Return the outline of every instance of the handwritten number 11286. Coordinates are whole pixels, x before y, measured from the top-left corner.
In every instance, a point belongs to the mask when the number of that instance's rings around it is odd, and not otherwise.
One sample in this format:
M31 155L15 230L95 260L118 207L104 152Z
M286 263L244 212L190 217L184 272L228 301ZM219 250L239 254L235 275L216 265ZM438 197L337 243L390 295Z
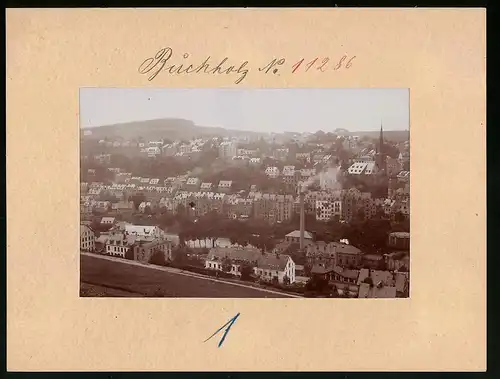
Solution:
M301 72L299 71L307 72L313 69L323 72L327 71L329 69L338 70L342 68L348 69L352 66L352 62L357 57L355 56L349 58L346 54L339 59L340 60L335 61L331 61L329 57L321 58L317 57L307 62L304 57L292 65L292 73Z

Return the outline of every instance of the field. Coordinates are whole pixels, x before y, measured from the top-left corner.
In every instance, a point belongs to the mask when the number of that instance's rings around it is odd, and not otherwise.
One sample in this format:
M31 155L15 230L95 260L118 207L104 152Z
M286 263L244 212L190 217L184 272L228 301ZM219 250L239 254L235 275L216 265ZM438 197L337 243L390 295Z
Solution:
M156 270L152 268L129 265L125 263L106 260L90 256L82 255L80 267L82 292L87 293L91 297L103 296L114 297L142 297L146 296L157 297L187 297L210 298L290 298L285 294L271 293L251 288L243 287L225 283L168 272Z

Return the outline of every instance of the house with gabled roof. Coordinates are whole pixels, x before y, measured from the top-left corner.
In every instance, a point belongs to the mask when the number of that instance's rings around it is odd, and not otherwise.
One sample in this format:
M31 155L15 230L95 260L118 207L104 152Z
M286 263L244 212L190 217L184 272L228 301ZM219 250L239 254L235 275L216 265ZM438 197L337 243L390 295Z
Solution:
M232 181L230 180L221 180L218 185L218 189L220 192L227 193L231 190L232 185Z
M205 267L209 269L222 271L227 259L231 266L229 272L236 276L241 276L241 268L243 264L247 264L253 267L253 274L263 281L269 281L278 280L279 283L283 283L286 276L291 284L295 281L295 264L290 256L277 254L263 254L259 249L252 247L226 247L224 248L218 247L210 250L205 263Z
M200 186L200 191L204 192L208 192L212 191L213 187L213 184L210 182L202 182Z
M289 233L285 236L285 241L300 243L300 230L296 230ZM311 232L305 231L304 232L304 239L312 240L313 239L313 235Z

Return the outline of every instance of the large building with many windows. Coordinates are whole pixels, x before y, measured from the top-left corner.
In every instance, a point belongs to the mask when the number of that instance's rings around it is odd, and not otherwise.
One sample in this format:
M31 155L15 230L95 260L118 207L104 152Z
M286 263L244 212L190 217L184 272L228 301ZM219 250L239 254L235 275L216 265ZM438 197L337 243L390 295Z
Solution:
M94 251L95 247L95 234L93 230L89 226L85 225L81 224L83 225L80 225L80 249L83 251Z

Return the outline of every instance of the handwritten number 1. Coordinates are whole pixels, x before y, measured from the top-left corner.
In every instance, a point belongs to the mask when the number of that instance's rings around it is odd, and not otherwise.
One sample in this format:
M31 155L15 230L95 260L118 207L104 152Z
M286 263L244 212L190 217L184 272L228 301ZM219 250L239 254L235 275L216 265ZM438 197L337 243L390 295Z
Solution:
M307 67L305 71L307 72L314 64L318 59L319 58L315 58L315 59L308 63Z
M304 58L301 59L301 60L296 63L292 66L292 73L295 73L298 68L300 67L304 60Z
M238 317L239 317L240 313L237 314L231 319L208 338L203 342L206 342L216 335L217 334L223 329L227 326L221 339L218 345L218 348L220 348L224 341L230 329Z

